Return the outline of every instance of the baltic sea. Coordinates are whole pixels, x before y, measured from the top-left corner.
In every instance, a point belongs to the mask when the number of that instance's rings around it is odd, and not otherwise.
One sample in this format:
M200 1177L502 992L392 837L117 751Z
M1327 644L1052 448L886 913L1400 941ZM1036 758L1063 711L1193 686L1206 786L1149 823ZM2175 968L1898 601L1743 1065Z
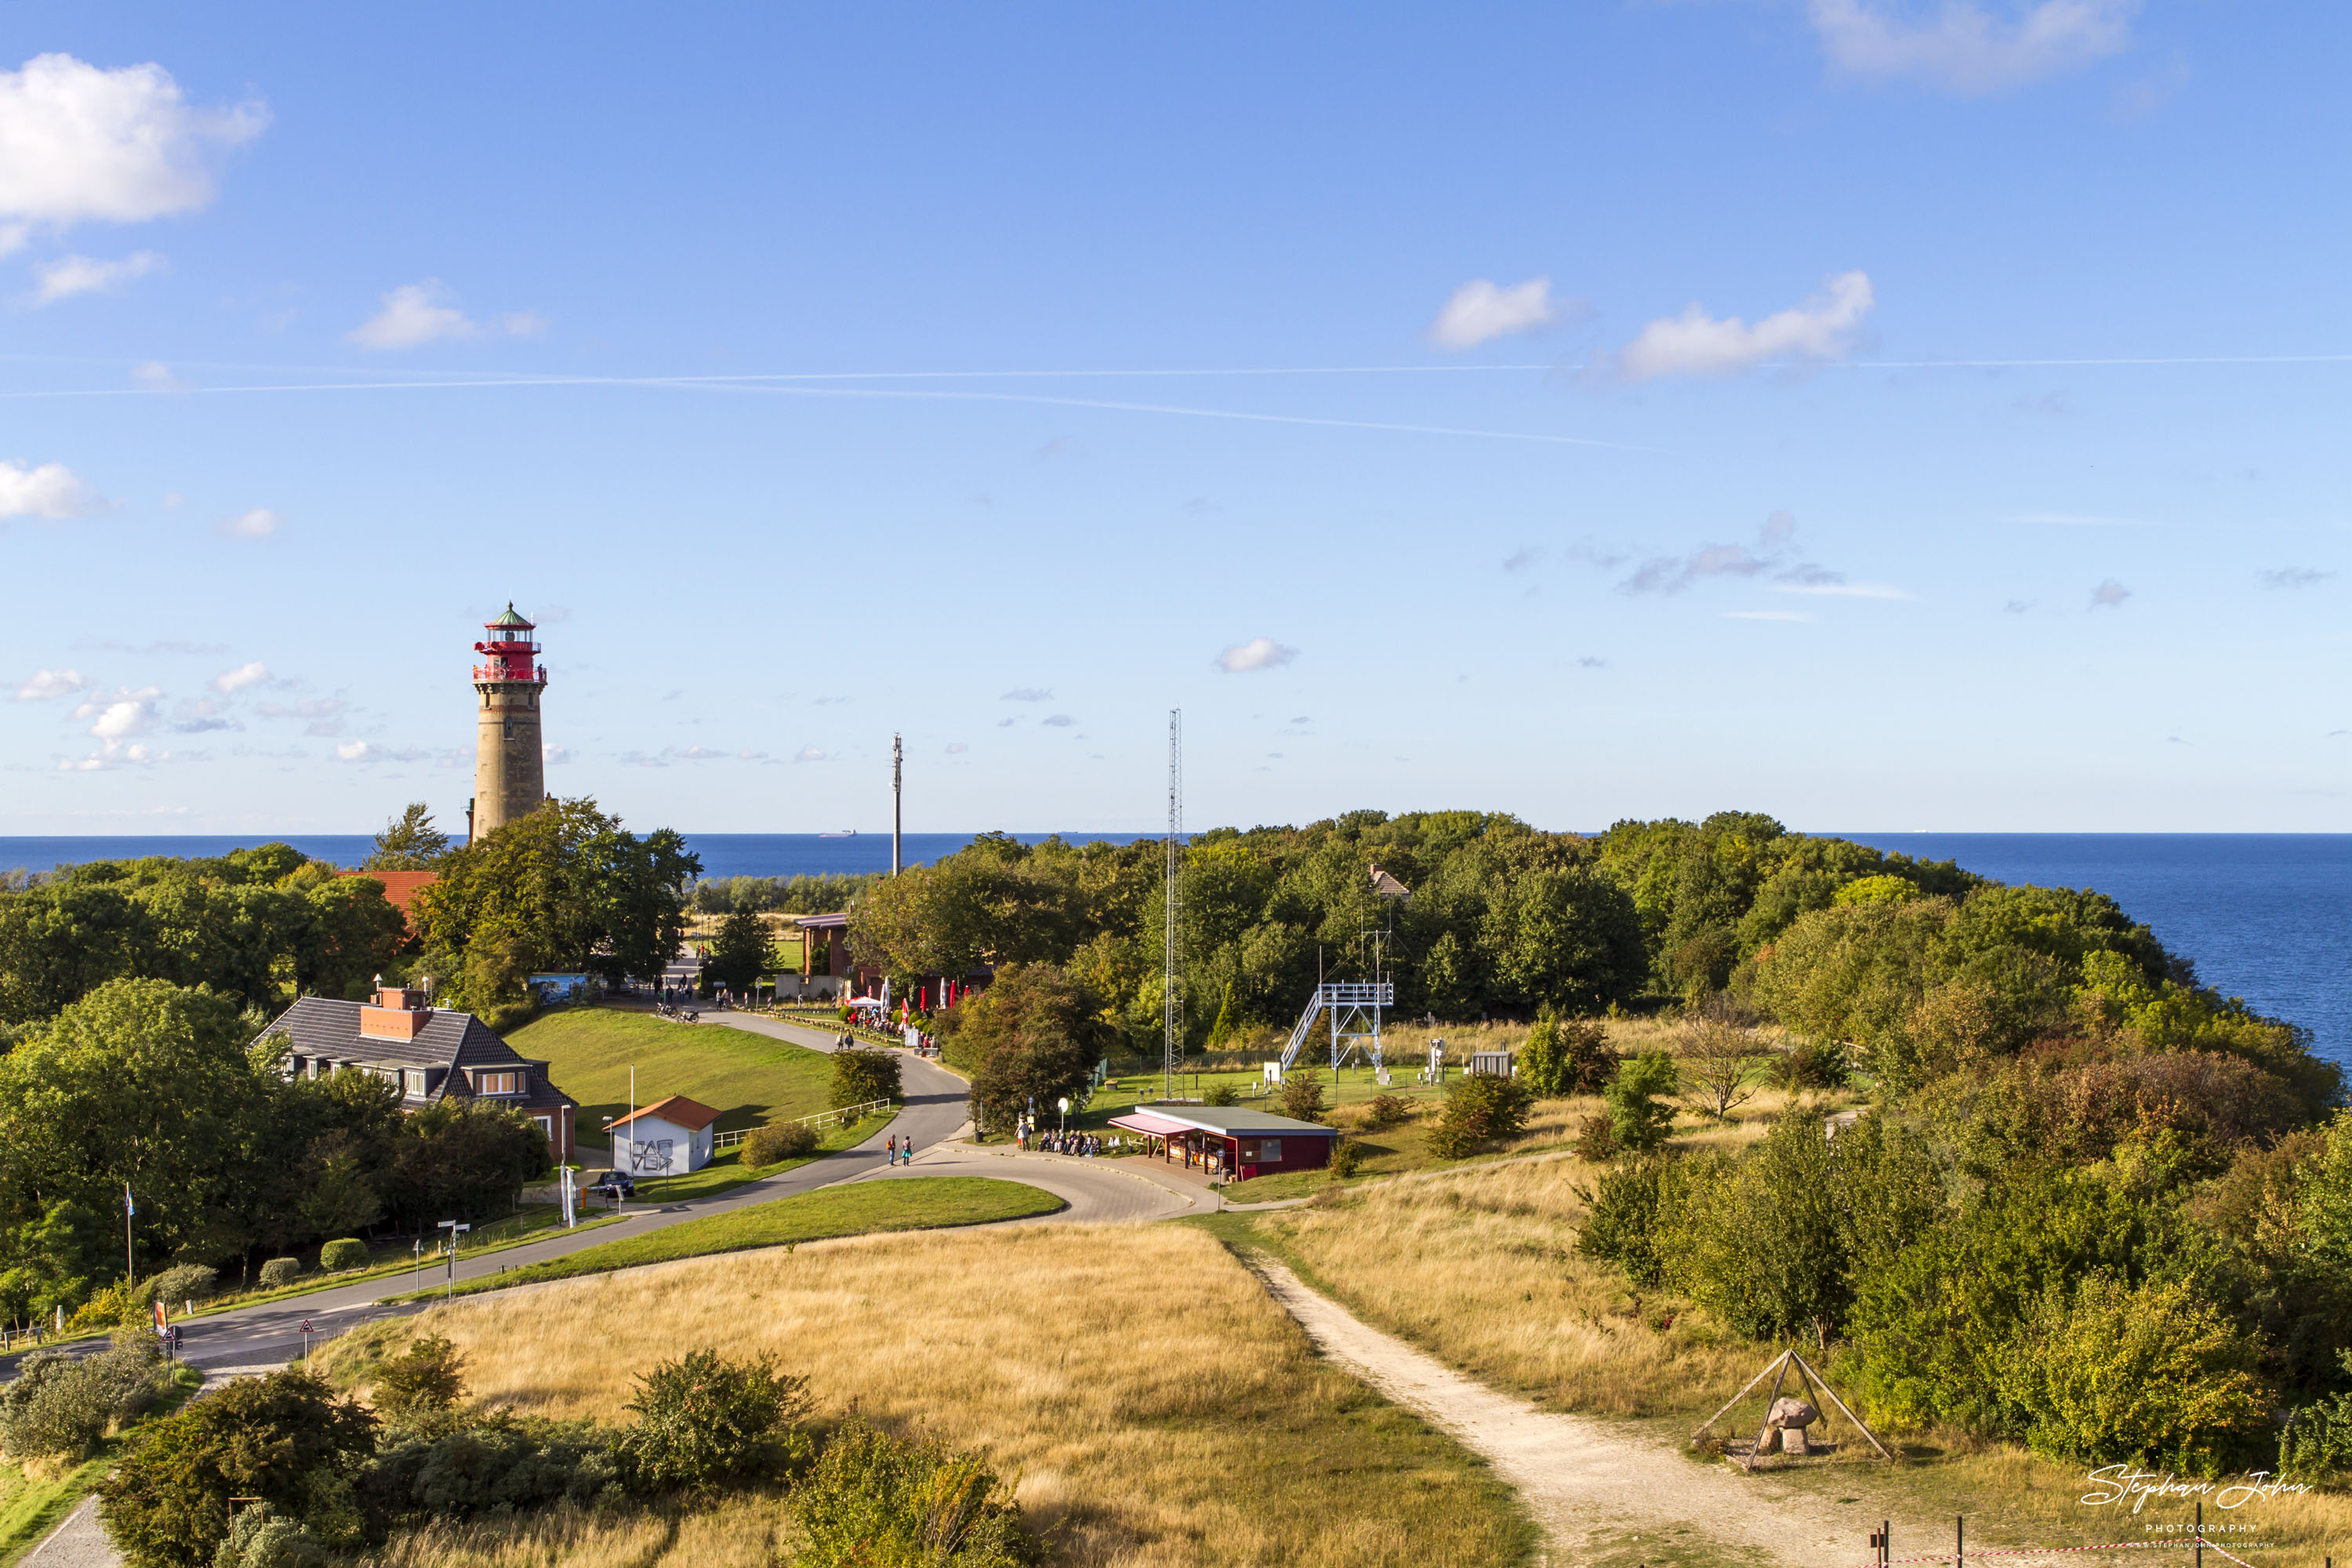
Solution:
M2148 923L2166 946L2193 960L2202 981L2267 1013L2308 1027L2320 1054L2352 1069L2352 835L2155 835L1845 833L1842 837L1924 859L1946 859L2000 881L2094 889L2116 899L2133 918ZM688 835L709 877L871 872L888 869L888 835ZM210 856L268 839L256 837L0 837L0 868L47 869L58 864L147 855ZM350 866L365 857L371 843L365 836L290 836L288 841L307 855ZM906 863L918 866L954 851L971 840L969 834L908 834L903 839ZM1143 835L1073 835L1125 843ZM1016 835L1034 843L1046 835Z

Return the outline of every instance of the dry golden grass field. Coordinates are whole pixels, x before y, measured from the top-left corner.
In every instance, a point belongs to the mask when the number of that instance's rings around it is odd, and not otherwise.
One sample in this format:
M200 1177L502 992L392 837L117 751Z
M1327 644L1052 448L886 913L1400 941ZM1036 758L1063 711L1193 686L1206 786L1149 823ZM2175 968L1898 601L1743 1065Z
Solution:
M1351 1186L1306 1208L1220 1216L1221 1227L1240 1245L1262 1244L1360 1316L1496 1388L1517 1391L1552 1408L1631 1418L1682 1436L1745 1384L1778 1348L1739 1342L1685 1301L1633 1293L1615 1268L1578 1257L1573 1247L1593 1168L1565 1155ZM2189 1504L2150 1505L2140 1516L2082 1506L2085 1469L1945 1433L1887 1434L1907 1456L1899 1468L1860 1458L1863 1446L1833 1426L1832 1436L1846 1438L1835 1461L1795 1474L1832 1500L1880 1499L1893 1516L1969 1514L1970 1539L2053 1546L2144 1539L2148 1525L2186 1521ZM2352 1498L2338 1494L2259 1500L2226 1516L2279 1549L2249 1557L2261 1564L2352 1560ZM1752 1141L1774 1108L1759 1104L1734 1125L1698 1133L1707 1142Z
M923 1425L956 1445L984 1447L1069 1568L1485 1568L1528 1561L1534 1532L1506 1489L1461 1447L1314 1357L1304 1335L1216 1238L1192 1226L1048 1227L856 1238L675 1264L474 1298L338 1342L325 1366L364 1387L366 1357L416 1332L445 1332L466 1352L473 1396L532 1414L624 1421L634 1373L703 1344L737 1355L773 1352L835 1415L854 1405L887 1426ZM433 1533L395 1542L383 1561L406 1568L724 1568L767 1563L783 1516L775 1500L757 1497L678 1521L642 1515L600 1524L558 1514L530 1524Z

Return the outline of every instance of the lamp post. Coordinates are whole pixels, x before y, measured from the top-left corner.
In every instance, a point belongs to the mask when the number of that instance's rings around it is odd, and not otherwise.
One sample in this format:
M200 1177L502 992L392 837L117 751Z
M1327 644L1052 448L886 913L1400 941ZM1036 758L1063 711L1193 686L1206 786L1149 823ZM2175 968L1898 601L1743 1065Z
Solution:
M447 1283L444 1300L454 1299L454 1268L458 1238L470 1230L470 1225L451 1221L438 1222L438 1228L451 1230L449 1251L447 1255Z
M1066 1137L1066 1120L1070 1106L1070 1100L1066 1097L1062 1097L1057 1102L1061 1119L1060 1127L1061 1133Z

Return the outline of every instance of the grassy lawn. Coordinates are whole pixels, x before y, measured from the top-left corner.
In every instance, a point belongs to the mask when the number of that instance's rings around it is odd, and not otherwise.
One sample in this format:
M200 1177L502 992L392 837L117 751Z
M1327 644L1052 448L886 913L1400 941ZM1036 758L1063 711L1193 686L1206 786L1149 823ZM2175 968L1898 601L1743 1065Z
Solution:
M1328 1363L1214 1237L1179 1225L1062 1226L873 1236L463 1300L356 1331L320 1353L328 1376L362 1384L371 1361L421 1333L447 1335L464 1354L471 1398L532 1415L625 1422L634 1379L658 1363L708 1345L737 1358L772 1352L784 1371L803 1375L826 1423L854 1405L877 1424L984 1451L1063 1568L1533 1568L1535 1531L1505 1484L1460 1446ZM737 1494L680 1519L624 1510L485 1522L478 1533L399 1537L375 1559L388 1568L730 1568L778 1561L774 1501Z
M655 1262L869 1233L950 1227L1051 1213L1066 1205L1058 1197L1023 1184L980 1177L936 1177L863 1183L824 1189L687 1222L501 1274L457 1283L457 1293L463 1295L580 1275L604 1273Z
M745 1167L741 1163L742 1149L740 1144L719 1152L707 1166L689 1174L638 1183L635 1201L640 1203L672 1204L701 1198L802 1165L826 1153L854 1147L887 1127L897 1114L895 1110L870 1115L847 1127L830 1126L823 1132L814 1154L760 1167Z
M35 1478L22 1465L0 1463L0 1568L15 1563L55 1529L110 1469L121 1447L121 1434L108 1436L90 1458L48 1480ZM201 1382L201 1373L184 1366L176 1370L174 1385L151 1415L174 1410L193 1394Z
M717 1129L723 1131L794 1119L828 1109L833 1068L826 1055L773 1038L717 1023L689 1025L635 1011L590 1006L550 1010L506 1037L517 1051L532 1059L547 1059L551 1081L580 1102L575 1126L578 1142L606 1149L605 1121L627 1111L631 1065L635 1068L638 1108L675 1093L721 1110Z

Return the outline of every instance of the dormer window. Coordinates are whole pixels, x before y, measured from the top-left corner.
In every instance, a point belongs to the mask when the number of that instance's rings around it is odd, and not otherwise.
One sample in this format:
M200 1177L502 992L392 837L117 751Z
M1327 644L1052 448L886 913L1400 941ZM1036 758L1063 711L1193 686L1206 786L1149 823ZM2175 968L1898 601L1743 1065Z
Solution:
M404 1093L411 1098L423 1098L426 1091L426 1075L423 1069L405 1069L402 1075Z
M510 1070L479 1072L476 1077L477 1092L487 1095L511 1095L521 1093L521 1073Z

